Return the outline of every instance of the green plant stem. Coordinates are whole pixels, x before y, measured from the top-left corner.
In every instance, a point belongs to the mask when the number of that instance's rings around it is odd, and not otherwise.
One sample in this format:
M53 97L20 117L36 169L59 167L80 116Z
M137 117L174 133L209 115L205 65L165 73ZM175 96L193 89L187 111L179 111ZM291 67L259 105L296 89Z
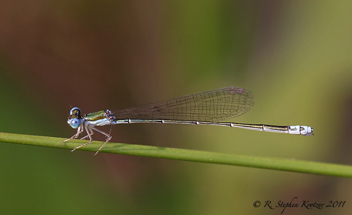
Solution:
M227 154L211 152L182 149L161 147L120 143L108 143L100 152L128 155L141 156L169 159L198 162L230 165L261 168L267 169L287 171L344 177L352 177L352 166L324 163L289 159L279 158L271 158L252 156L248 156L232 154ZM0 133L0 142L23 144L30 145L51 147L72 149L75 147L87 142L86 140L73 140L60 145L64 139L60 138L41 136L28 135L4 133ZM79 149L82 150L95 152L104 142L95 141L90 144Z

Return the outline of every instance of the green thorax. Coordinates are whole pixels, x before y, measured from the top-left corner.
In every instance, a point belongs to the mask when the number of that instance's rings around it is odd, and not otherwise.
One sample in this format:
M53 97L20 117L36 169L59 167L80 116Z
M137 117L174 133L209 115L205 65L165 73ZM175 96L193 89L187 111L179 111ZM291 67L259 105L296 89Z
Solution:
M101 110L103 111L99 111L91 113L90 113L85 116L85 120L88 121L95 121L97 120L106 118L106 110Z

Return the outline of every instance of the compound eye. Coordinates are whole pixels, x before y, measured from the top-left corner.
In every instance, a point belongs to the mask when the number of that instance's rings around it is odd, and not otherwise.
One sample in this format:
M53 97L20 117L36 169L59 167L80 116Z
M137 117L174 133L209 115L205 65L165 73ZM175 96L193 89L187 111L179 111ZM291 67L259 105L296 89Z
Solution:
M74 118L70 120L69 119L69 124L73 129L77 129L81 124L81 120Z
M79 118L81 114L81 110L77 107L75 107L71 109L70 112L70 116L71 116L75 115L78 119Z

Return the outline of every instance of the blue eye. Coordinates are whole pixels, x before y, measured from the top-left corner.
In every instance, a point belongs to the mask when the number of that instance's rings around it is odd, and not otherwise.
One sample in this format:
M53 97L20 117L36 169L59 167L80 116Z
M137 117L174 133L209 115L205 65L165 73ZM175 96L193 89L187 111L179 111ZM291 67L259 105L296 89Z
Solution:
M70 112L70 116L75 115L76 116L80 116L81 112L81 110L77 107L75 107L71 109Z
M72 119L70 119L68 123L69 123L69 124L73 129L77 129L81 124L81 120L74 118Z

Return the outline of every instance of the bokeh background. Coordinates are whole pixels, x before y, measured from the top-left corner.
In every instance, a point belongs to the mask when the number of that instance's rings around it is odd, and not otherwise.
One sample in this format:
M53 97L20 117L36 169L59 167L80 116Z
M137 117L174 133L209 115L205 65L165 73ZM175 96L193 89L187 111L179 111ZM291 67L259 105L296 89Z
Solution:
M305 137L209 126L171 125L115 125L112 133L114 142L183 148L245 155L275 157L351 165L352 141L352 1L255 1L198 0L184 1L93 1L69 1L19 0L15 1L0 1L0 131L67 138L75 133L66 123L70 107L77 106L87 113L106 108L114 109L154 102L188 94L230 86L248 88L256 97L256 104L250 112L233 120L239 122L287 125L308 125L314 128L315 136ZM312 202L347 201L344 208L304 209L286 209L284 214L351 214L352 184L351 179L249 168L108 154L77 151L72 154L69 150L0 143L0 214L279 214L282 209L254 208L253 201L289 202L295 197ZM104 139L97 134L96 139Z

